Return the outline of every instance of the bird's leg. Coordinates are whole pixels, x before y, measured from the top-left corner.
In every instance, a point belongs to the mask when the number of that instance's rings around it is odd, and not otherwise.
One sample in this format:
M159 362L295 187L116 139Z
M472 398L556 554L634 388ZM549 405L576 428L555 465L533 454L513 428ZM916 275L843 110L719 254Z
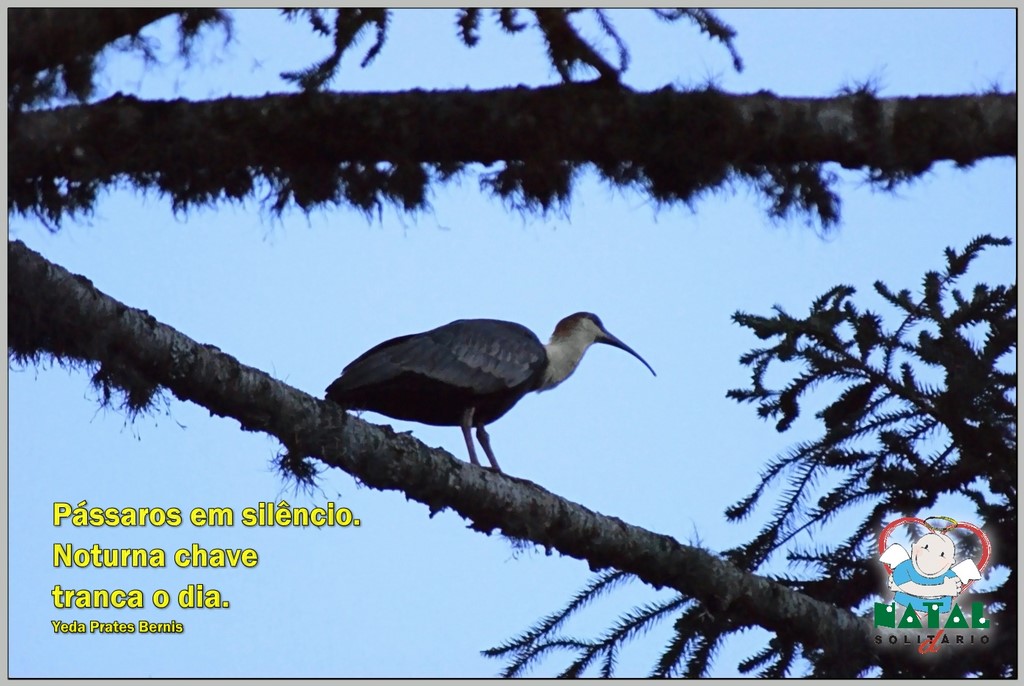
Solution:
M462 416L461 427L468 450L470 460L473 465L481 466L475 453L475 449L472 438L471 430L475 408L471 406L464 411Z
M498 464L491 448L488 435L483 425L476 426L476 435L488 458L491 465L496 472L501 473L502 471Z

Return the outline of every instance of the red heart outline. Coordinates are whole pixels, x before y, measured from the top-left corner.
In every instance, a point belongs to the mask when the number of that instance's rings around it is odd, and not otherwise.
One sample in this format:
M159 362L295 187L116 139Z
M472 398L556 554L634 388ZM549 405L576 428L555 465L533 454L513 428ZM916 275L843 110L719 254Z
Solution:
M947 528L943 532L958 528L963 528L975 534L982 543L982 553L980 561L977 565L979 572L983 572L988 562L991 552L991 545L988 537L978 526L965 522L954 522L954 525ZM933 532L937 530L924 520L917 517L903 517L890 523L884 528L879 536L879 555L883 554L887 548L887 539L892 530L901 524L910 523L918 523ZM972 580L961 588L960 594L964 593L975 582ZM887 564L883 563L890 575L893 570Z

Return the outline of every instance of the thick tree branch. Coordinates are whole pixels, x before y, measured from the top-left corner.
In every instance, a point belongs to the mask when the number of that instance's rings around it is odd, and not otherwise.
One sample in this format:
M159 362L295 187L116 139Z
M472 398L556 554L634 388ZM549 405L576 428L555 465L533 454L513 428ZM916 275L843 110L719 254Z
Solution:
M852 676L868 665L903 658L872 652L868 621L792 590L772 580L748 573L706 551L601 514L561 498L528 481L471 466L438 449L431 449L411 436L346 415L338 407L293 388L211 346L199 344L140 310L131 308L97 290L88 280L53 264L18 241L9 242L9 333L11 354L17 359L49 354L62 360L99 364L96 379L128 386L125 391L137 400L163 386L179 398L200 404L215 414L236 419L245 430L266 432L278 438L293 455L311 455L377 489L399 490L436 512L449 507L471 521L474 528L487 534L496 529L511 537L526 539L589 563L592 569L612 567L629 572L655 587L672 587L701 601L712 613L726 613L737 622L755 624L818 648L841 673Z
M714 91L680 92L668 88L646 94L589 84L571 84L548 88L481 91L414 91L398 93L273 95L205 101L145 101L119 95L96 104L31 113L21 119L10 144L18 176L44 175L56 169L62 154L73 154L72 177L161 172L181 166L215 170L226 155L240 168L299 158L335 163L350 161L490 162L536 158L608 162L659 156L676 159L681 170L692 152L715 153L730 163L836 162L850 168L952 160L965 165L987 157L1016 155L1016 94L999 94L877 99L865 94L826 98L783 98L768 93L732 95Z
M1016 155L1017 107L1015 94L1000 94L878 99L865 92L832 98L782 98L769 93L731 95L716 91L680 92L667 88L646 94L598 84L568 84L550 88L353 94L313 93L199 101L145 101L119 95L98 103L23 114L11 127L9 145L10 208L22 212L68 209L46 204L64 191L70 196L82 188L76 208L89 207L97 188L121 179L169 194L177 207L251 195L259 181L270 182L279 209L292 200L303 207L345 201L368 209L384 198L413 207L423 205L432 167L440 178L467 163L507 163L491 185L501 195L520 193L546 200L567 196L572 168L589 162L615 184L640 186L657 200L688 200L736 175L784 187L791 195L811 186L809 205L822 204L814 165L827 162L868 170L873 179L890 182L917 176L942 159L966 166L988 157Z

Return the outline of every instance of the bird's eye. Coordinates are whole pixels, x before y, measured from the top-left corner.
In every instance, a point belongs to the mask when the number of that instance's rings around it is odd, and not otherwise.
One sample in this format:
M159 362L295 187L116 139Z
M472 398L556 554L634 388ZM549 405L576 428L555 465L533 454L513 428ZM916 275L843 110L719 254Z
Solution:
M929 545L927 544L926 543L923 547L924 550L928 550L929 549Z
M945 553L944 552L940 552L940 557L943 558L945 557Z

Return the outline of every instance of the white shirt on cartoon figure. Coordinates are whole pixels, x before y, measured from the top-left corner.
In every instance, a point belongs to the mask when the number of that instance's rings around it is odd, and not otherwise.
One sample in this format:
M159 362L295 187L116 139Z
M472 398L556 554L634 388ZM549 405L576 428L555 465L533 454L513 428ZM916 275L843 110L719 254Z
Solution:
M953 570L955 549L952 539L945 534L932 532L923 536L914 543L909 554L898 544L889 547L880 559L893 568L888 580L889 588L895 592L894 600L903 606L920 605L923 610L929 604L938 602L940 612L948 612L951 607L952 599L961 593L964 584Z

